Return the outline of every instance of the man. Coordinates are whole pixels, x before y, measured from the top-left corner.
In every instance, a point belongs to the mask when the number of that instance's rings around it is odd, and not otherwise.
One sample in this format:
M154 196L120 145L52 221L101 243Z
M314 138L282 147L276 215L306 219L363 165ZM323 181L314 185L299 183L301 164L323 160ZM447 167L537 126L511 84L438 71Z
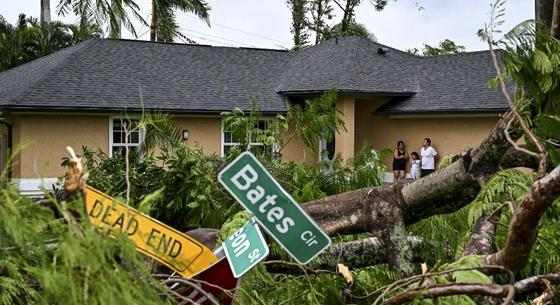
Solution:
M435 157L437 154L436 150L432 147L431 146L431 141L429 138L425 138L423 142L423 146L421 149L421 177L423 177L432 173L435 171Z

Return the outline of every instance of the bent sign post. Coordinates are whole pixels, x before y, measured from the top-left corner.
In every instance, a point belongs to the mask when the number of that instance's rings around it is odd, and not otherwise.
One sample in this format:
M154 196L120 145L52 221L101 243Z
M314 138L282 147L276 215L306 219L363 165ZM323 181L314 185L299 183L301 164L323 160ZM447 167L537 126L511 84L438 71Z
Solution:
M268 246L257 225L254 221L250 220L241 228L226 240L224 241L223 246L227 258L235 278L239 278L267 256L269 252Z
M218 260L217 256L208 248L194 239L122 203L87 185L85 196L85 207L90 223L98 227L110 229L110 234L114 235L116 231L126 235L133 241L140 252L157 260L183 276L188 278L207 268Z
M279 184L250 152L243 153L219 173L219 180L224 186L243 207L252 213L261 226L300 264L307 264L330 245L331 240L319 227L302 209L297 203Z

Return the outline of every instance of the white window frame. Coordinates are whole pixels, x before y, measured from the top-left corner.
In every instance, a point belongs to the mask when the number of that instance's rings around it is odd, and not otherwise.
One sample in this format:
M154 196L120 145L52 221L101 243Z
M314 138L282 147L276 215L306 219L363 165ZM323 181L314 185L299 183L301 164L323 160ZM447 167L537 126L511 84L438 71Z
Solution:
M224 120L222 117L221 124L221 156L225 158L225 146L229 146L233 147L238 146L242 143L236 142L230 142L226 143L225 140L225 135L224 124ZM264 144L265 143L251 141L251 142L248 147L259 146L263 146ZM269 117L265 117L258 121L267 121L267 122L274 118ZM272 148L272 153L277 152L278 148L275 144ZM233 134L232 137L233 139Z
M143 128L139 128L139 142L137 143L115 143L113 142L114 120L136 120L140 121L141 119L140 117L132 116L134 117L118 116L110 116L109 119L109 157L113 157L113 148L116 147L126 147L124 146L133 147L138 147L144 140L145 135L145 131Z

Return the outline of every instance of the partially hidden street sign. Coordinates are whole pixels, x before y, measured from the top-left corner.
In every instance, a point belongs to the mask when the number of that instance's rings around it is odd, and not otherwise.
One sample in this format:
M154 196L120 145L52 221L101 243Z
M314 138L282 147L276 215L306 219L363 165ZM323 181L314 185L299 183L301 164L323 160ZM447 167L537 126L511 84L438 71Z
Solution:
M268 233L300 264L306 264L328 247L331 240L279 184L250 152L243 153L219 173L219 180L225 187L242 206L253 214L255 218Z
M268 255L269 251L267 244L258 227L257 223L253 221L249 221L241 228L226 240L224 241L223 245L226 256L230 264L233 274L236 278L240 277Z
M209 248L185 234L178 231L169 226L141 213L134 209L87 185L85 196L85 204L86 212L91 223L97 227L108 228L113 236L117 231L126 235L133 241L140 252L157 260L183 276L188 278L207 268L219 259Z

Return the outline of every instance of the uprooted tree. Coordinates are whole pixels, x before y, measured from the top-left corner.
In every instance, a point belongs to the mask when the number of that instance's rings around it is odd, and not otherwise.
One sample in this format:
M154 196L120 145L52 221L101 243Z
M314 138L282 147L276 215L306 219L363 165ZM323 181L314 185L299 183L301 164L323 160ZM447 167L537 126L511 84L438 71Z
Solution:
M497 209L480 215L473 227L460 261L470 256L471 268L487 274L506 273L510 276L508 284L476 282L434 282L431 276L440 276L445 273L427 273L401 281L384 302L388 304L401 304L423 299L434 300L439 297L455 295L476 295L503 299L505 304L510 304L514 298L540 286L547 289L538 304L543 304L554 296L550 283L559 284L559 274L544 275L516 282L512 272L525 268L539 232L539 223L545 212L560 197L560 180L559 151L560 127L558 113L560 105L560 45L558 27L560 16L559 1L554 1L554 8L550 24L539 24L536 30L533 23L523 23L507 35L501 43L504 66L499 64L497 53L491 49L499 42L492 41L492 34L500 23L494 17L481 36L488 42L498 75L495 81L511 108L477 148L464 151L455 162L431 175L410 183L396 183L392 185L364 188L312 201L303 205L304 210L331 236L373 232L379 233L377 237L334 244L321 257L315 267L334 269L337 263L343 263L353 268L359 268L385 262L394 270L407 275L414 273L413 259L421 241L407 233L407 227L429 217L456 212L473 201L487 182L501 169L515 167L534 167L537 172L536 180L518 202L506 202ZM505 244L501 249L493 251L492 244L503 208L511 207L512 213ZM494 16L501 17L503 2L498 1L493 7ZM512 94L506 76L514 81L516 86ZM523 136L527 146L522 147L516 143ZM375 303L382 301L383 294Z

